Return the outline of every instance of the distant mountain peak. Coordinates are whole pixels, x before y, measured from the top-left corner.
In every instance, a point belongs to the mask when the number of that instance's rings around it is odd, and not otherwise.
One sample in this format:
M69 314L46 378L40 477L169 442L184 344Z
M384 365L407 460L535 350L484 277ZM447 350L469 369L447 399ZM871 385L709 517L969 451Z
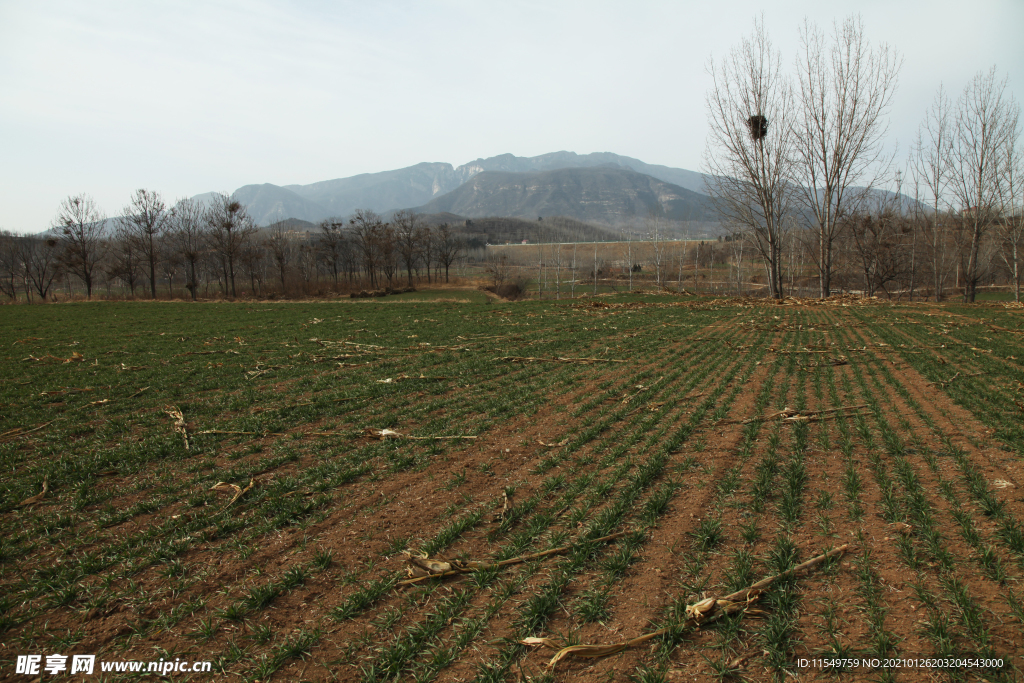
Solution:
M562 169L603 167L627 169L694 192L704 193L704 178L702 174L687 170L647 164L638 160L608 152L582 154L564 150L531 157L521 157L506 153L486 158L479 158L456 167L447 162L422 162L405 168L375 173L367 173L308 184L279 186L267 183L247 185L235 191L233 196L244 203L257 223L263 226L289 217L314 222L330 217L345 217L360 209L368 209L383 213L401 208L421 206L457 189L479 174L486 172L535 173Z

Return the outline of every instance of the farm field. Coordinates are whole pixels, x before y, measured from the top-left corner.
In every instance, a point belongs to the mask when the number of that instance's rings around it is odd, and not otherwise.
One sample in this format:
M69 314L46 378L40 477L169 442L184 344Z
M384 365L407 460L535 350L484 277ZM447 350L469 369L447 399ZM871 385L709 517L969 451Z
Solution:
M1003 305L772 302L631 294L506 304L426 297L315 303L103 303L3 307L0 339L0 680L30 680L14 673L18 655L95 654L99 660L209 660L214 672L170 675L173 680L401 681L819 680L1019 680L1024 659L1024 309ZM813 567L778 579L744 604L707 603L842 547ZM886 659L994 659L999 665L934 669L883 665ZM621 644L657 630L659 635L596 658L559 650L562 646ZM878 667L799 665L835 657L880 660ZM98 672L92 681L130 676ZM409 575L458 570L441 578Z

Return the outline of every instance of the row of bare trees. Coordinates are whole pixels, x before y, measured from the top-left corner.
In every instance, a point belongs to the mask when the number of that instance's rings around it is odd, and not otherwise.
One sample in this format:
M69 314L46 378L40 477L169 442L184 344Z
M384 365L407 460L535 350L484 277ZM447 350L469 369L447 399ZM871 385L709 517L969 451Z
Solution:
M310 285L325 281L334 288L394 287L402 272L409 286L418 278L449 280L451 266L464 254L464 242L447 224L436 227L421 224L416 214L400 211L390 222L370 211L358 211L350 221L323 220L312 233L298 232L282 222L263 230L257 227L242 204L225 195L219 195L206 207L186 198L169 208L157 192L139 189L117 219L109 222L88 195L71 196L62 202L52 230L40 237L0 233L0 291L13 300L21 293L46 300L60 284L68 294L83 290L90 299L98 287L119 287L134 296L138 291L156 299L159 282L165 282L169 293L182 284L194 301L201 292L237 297L240 283L248 282L252 295L266 294L279 283L282 294L297 285L308 291Z
M723 219L752 245L763 263L771 297L783 297L782 265L795 248L815 266L819 295L826 298L835 288L834 277L860 269L868 292L902 280L912 294L926 270L933 296L940 299L953 271L965 302L974 302L978 285L1002 263L1009 272L1019 301L1022 207L1020 110L993 69L974 77L954 104L941 90L925 119L904 171L896 171L895 153L887 147L888 116L902 59L888 44L871 45L857 17L836 24L830 36L806 21L801 30L794 77L784 68L781 52L774 49L761 20L755 20L754 31L723 59L710 61L708 69L714 83L706 98L710 131L704 167L712 178L707 188Z

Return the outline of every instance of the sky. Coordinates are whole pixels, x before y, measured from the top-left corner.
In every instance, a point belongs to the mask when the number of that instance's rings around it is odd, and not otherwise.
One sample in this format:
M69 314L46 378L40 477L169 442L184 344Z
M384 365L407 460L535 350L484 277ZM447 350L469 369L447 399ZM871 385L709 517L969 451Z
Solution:
M738 0L651 2L485 2L475 1L205 2L0 0L0 229L32 234L49 228L64 197L89 193L107 215L117 215L137 188L156 190L168 201L209 191L227 192L251 183L299 184L405 167L424 161L459 164L504 153L529 157L555 151L612 152L663 165L700 171L707 129L704 98L709 86L707 58L723 56L752 30L753 20L768 5L763 22L788 65L796 59L799 27L806 18L827 30L852 13L859 13L871 42L891 44L904 59L890 113L889 143L906 153L940 83L955 97L974 75L995 65L1018 103L1024 98L1024 0L885 0L772 2Z

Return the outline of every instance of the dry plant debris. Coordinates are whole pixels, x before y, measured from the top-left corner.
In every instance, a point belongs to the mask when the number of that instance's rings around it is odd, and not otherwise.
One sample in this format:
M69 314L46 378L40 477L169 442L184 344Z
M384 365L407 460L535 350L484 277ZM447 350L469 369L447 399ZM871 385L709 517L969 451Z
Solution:
M545 357L532 357L505 356L494 359L512 362L549 362L578 363L587 364L604 362L611 363L622 363L626 360L598 358L581 358L559 357L543 358Z
M51 420L32 429L27 430L21 427L10 430L0 435L0 443L5 443L37 431L41 430L55 421Z
M442 436L413 436L405 434L389 429L380 429L368 427L364 429L364 433L375 438L383 440L390 438L400 438L416 440L447 440L470 439L476 439L479 437L468 435Z
M166 414L174 421L173 426L174 431L181 434L183 438L186 450L190 450L189 436L187 431L186 426L182 412L177 408L172 406L169 410L165 410Z
M224 482L219 482L210 489L219 492L234 494L230 501L224 506L224 510L229 507L246 493L254 487L255 483L255 479L251 479L249 484L244 489L237 485Z
M767 421L778 419L785 423L814 422L841 417L854 417L859 413L851 412L867 407L867 403L858 405L812 411L800 411L787 407L774 413L762 417L745 419L742 424L749 424L758 420Z
M432 578L440 578L494 568L499 568L524 563L533 560L565 553L573 549L572 544L497 562L493 562L437 558L430 558L425 555L407 554L407 574L411 577L398 582L397 585L410 585ZM595 539L589 543L601 543L621 537L633 531L626 530Z
M764 590L776 581L795 575L799 572L816 566L845 552L849 548L847 544L811 559L783 573L766 578L746 588L723 597L710 597L688 606L686 610L687 619L683 628L694 628L726 615L738 612L747 612L749 606L758 600ZM608 656L639 645L668 632L670 628L666 627L623 642L603 645L594 645L590 644L565 646L556 638L530 637L519 641L524 645L543 646L558 650L548 663L548 668L554 668L559 661L570 656L591 658Z
M449 377L443 376L425 376L421 374L418 376L412 376L403 374L393 378L388 378L376 380L376 383L385 384L398 383L396 382L411 380L433 380L440 381L449 379Z
M39 357L31 355L21 360L25 362L31 361L34 362L41 362L49 360L59 361L60 363L65 364L75 362L83 362L84 358L83 354L73 351L71 357L65 358L54 356L49 354Z
M48 476L44 476L41 492L22 501L17 505L20 507L30 506L41 503L47 495L49 489Z

